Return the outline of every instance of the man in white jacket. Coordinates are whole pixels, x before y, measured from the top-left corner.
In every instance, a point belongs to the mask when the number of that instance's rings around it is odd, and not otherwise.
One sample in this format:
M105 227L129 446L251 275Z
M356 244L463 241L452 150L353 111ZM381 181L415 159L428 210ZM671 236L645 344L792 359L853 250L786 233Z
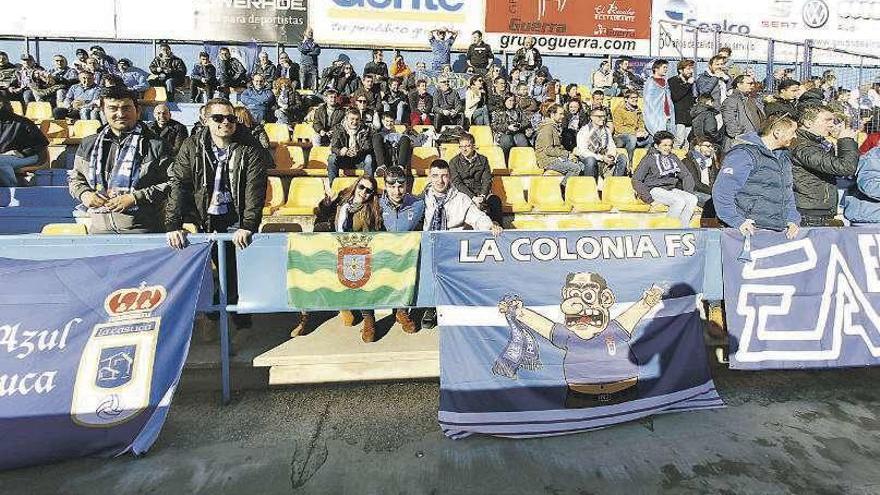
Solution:
M573 152L584 165L583 175L597 178L611 175L618 176L625 176L628 161L626 156L617 152L611 130L607 124L607 116L605 108L599 107L592 109L590 113L590 123L579 130L576 137L576 145Z
M503 230L501 226L493 222L470 197L452 187L448 163L444 160L439 159L433 161L429 170L429 178L430 184L424 193L425 199L425 218L423 226L423 231L461 231L467 228L480 231L489 231L496 236L500 235ZM432 308L425 311L422 320L422 328L433 328L436 324L436 310Z

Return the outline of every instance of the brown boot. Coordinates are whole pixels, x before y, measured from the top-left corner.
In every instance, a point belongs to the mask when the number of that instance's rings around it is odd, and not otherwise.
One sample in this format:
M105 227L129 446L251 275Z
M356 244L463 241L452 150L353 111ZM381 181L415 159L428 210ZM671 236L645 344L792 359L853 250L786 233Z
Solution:
M416 333L417 329L415 324L410 318L406 309L396 309L395 312L395 317L396 321L400 324L404 332L409 334Z
M364 312L363 317L362 340L366 343L371 343L375 341L375 316L371 311L370 313Z
M305 330L308 324L309 314L303 311L300 315L300 321L298 325L291 331L290 336L292 338L296 337L302 334Z
M354 314L350 311L346 310L339 311L339 315L341 319L343 325L349 327L353 326L355 318Z

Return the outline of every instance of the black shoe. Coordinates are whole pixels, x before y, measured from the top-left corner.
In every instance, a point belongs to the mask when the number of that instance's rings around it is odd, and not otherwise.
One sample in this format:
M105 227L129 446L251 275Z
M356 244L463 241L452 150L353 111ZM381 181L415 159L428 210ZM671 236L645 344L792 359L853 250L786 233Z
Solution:
M423 315L421 321L421 328L426 329L431 329L437 327L437 320L436 309L427 309Z

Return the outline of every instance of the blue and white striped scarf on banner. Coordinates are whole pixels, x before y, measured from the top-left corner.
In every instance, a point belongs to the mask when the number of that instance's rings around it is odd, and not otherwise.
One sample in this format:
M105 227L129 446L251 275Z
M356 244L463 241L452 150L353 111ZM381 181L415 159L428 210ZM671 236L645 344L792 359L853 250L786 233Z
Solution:
M106 164L102 158L104 153L104 146L110 129L108 125L98 134L95 144L89 157L88 181L90 186L96 191L112 197L130 193L136 187L140 172L140 160L136 159L142 136L142 127L139 122L134 128L122 141L119 146L114 164ZM98 213L110 212L105 206L89 210ZM111 166L109 179L105 181L106 166ZM137 206L133 206L129 211L137 210Z

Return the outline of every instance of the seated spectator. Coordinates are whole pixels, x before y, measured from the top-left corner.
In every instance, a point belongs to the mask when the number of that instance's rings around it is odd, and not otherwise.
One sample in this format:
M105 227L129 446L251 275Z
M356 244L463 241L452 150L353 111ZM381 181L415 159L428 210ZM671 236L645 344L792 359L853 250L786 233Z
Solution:
M366 95L361 95L356 97L354 101L354 108L359 114L361 118L361 123L372 131L377 130L381 127L380 114L370 107Z
M408 123L407 113L408 97L406 93L402 88L402 79L395 77L390 80L387 88L382 94L382 104L384 112L393 115L397 124L401 124Z
M575 100L581 101L582 99L580 94L578 85L573 83L567 85L564 93L561 97L560 102L565 107L570 101Z
M849 189L843 200L844 216L854 226L864 225L869 226L876 226L880 221L880 150L872 148L860 157L855 183Z
M318 87L322 89L329 88L335 88L335 81L339 78L343 71L346 61L341 55L329 65L323 69L318 85Z
M184 85L187 72L186 65L182 59L174 55L169 44L161 42L158 46L158 55L154 58L149 67L150 73L147 79L149 84L153 86L165 86L168 101L175 102L175 89Z
M93 69L98 73L115 74L117 71L117 61L111 56L107 55L103 47L94 44L90 49L90 58L94 59L97 65L97 67Z
M90 220L89 233L158 233L163 231L163 216L162 211L169 185L168 171L173 160L163 141L139 122L138 97L121 86L102 89L100 97L100 108L107 123L97 134L83 138L75 154L74 167L69 179L69 190L72 197L82 202L88 210Z
M267 87L264 77L260 74L255 74L252 79L252 84L239 95L239 102L248 108L256 123L262 124L271 120L274 116L274 110L276 103L275 96L271 89Z
M801 86L797 80L787 79L780 82L777 87L777 94L765 97L764 102L765 113L767 117L776 116L788 116L795 120L799 117L798 112L798 101L801 91Z
M525 147L529 146L529 139L534 133L530 123L521 110L516 107L516 97L512 94L507 94L504 100L504 109L496 112L492 115L491 126L494 136L496 144L501 147L504 152L505 158L509 156L510 149L514 147Z
M179 122L171 118L171 113L168 105L164 103L159 103L154 109L153 113L155 120L146 124L146 128L165 142L166 148L170 153L174 158L188 135L187 127Z
M53 58L53 68L46 72L36 74L42 78L44 85L39 89L34 89L34 95L37 101L49 101L55 106L60 105L68 89L79 82L77 70L67 65L67 60L63 55L56 54Z
M739 229L743 235L755 234L756 229L766 229L785 232L790 240L798 234L801 218L796 207L793 188L791 157L786 148L790 146L796 135L797 123L788 117L771 117L763 124L760 134L752 133L740 136L734 145L724 157L712 190L712 198L718 218L727 226Z
M513 60L513 66L519 69L522 75L525 79L530 80L533 74L539 70L542 66L542 58L539 50L535 47L536 41L535 36L527 36L523 42L523 46L516 51Z
M704 217L710 217L713 215L707 215L705 211L709 205L713 185L718 172L718 167L715 144L707 137L692 137L690 150L682 162L694 181L694 194L698 200L698 205L704 209Z
M465 93L464 112L464 116L467 120L467 125L490 125L490 117L483 76L472 76L469 81L469 85Z
M88 52L83 49L77 49L75 52L75 59L73 63L73 67L79 72L83 71L87 69L86 61L88 60L89 56Z
M532 79L529 85L528 95L539 102L543 102L548 101L547 84L547 73L543 70L539 70Z
M427 81L422 79L417 82L416 90L409 94L409 106L411 110L410 117L410 125L432 125L432 122L430 113L434 107L433 97L427 92Z
M278 76L278 68L269 58L268 52L260 51L258 55L258 59L254 66L251 74L251 78L259 73L263 77L264 83L270 88Z
M325 103L319 106L314 112L312 125L316 134L313 140L313 144L317 146L327 146L330 142L330 137L333 129L339 125L345 118L345 109L338 104L338 96L336 91L332 88L325 91Z
M381 109L381 88L379 84L376 84L375 77L371 74L365 74L361 81L361 86L350 95L354 101L362 97L366 100L367 106L370 110L377 111Z
M644 85L644 80L639 76L634 73L630 66L630 59L627 57L622 57L618 59L617 68L613 74L613 80L619 93L623 93L627 90L640 90Z
M614 132L614 136L616 145L626 149L628 155L629 163L632 164L634 149L644 147L651 141L646 130L642 112L638 105L639 97L637 91L624 91L622 102L612 109L613 119L615 123Z
M237 132L244 134L246 138L242 139L246 141L250 140L253 144L257 144L267 151L270 147L270 142L263 123L256 122L252 114L247 107L237 106L234 109L234 113L238 121Z
M450 87L447 76L440 76L438 79L438 85L433 98L433 123L438 134L444 125L452 125L461 126L464 124L462 120L463 116L463 103L458 92Z
M573 100L564 105L565 111L565 117L562 124L562 144L569 151L573 150L576 145L576 141L577 135L581 128L589 124L590 120L589 113L583 109L583 106L580 100Z
M694 193L694 179L686 168L672 151L675 137L670 131L659 131L653 135L654 145L635 169L632 179L632 184L636 194L641 200L649 204L661 204L669 207L667 216L678 219L682 228L688 228L698 201Z
M0 95L0 187L17 187L16 170L24 167L36 165L46 156L48 141L37 126L27 118L14 114L10 104L5 96Z
M523 112L527 119L531 119L532 115L538 112L540 105L540 103L529 95L529 89L528 84L521 82L516 84L515 88L517 99L517 107Z
M349 109L341 123L333 128L330 144L331 153L328 159L328 179L331 185L338 175L338 170L343 168L348 169L363 168L365 176L373 177L373 167L371 130L362 124L359 112L355 109Z
M600 91L606 96L616 96L617 92L617 89L614 84L614 74L612 70L610 59L601 61L598 69L592 73L591 78L592 91Z
M118 72L118 76L121 80L123 85L130 91L141 97L143 93L149 86L143 73L139 70L132 68L131 61L126 58L120 58L117 64Z
M606 105L605 95L600 91L592 91L590 102L584 102L584 110L588 112L599 109L605 111L606 115L606 122L610 123L613 122L613 116L611 115L611 111L608 105Z
M368 74L373 76L373 81L376 83L377 87L384 87L387 83L389 76L389 70L387 64L383 61L384 55L382 50L376 49L372 51L373 60L365 65L363 73L365 77Z
M191 74L191 89L190 94L192 102L197 102L200 91L204 93L204 99L200 101L206 101L212 98L219 82L217 78L217 70L210 60L209 56L207 52L201 52L199 55L199 60L198 64L194 65Z
M28 54L21 55L22 62L15 73L15 82L9 89L9 93L13 96L18 98L25 103L35 101L33 87L36 81L36 75L44 70L36 63L32 56Z
M228 48L224 47L219 49L218 62L216 69L218 84L216 89L224 98L228 99L232 88L239 88L246 87L248 83L247 76L247 71L241 61L232 57Z
M291 60L287 52L282 51L279 56L279 62L276 69L277 78L286 78L294 89L300 88L300 78L301 76L300 65Z
M575 154L567 150L562 146L561 137L562 131L561 127L565 117L565 112L561 105L553 104L547 110L547 115L538 127L535 146L535 151L538 165L541 169L555 171L564 175L561 186L565 187L568 177L581 175L584 167Z
M488 94L488 102L487 100L489 114L491 115L500 110L504 110L504 100L508 92L506 79L502 76L498 76L493 81L493 85L492 89Z
M275 118L278 123L288 125L302 120L303 108L303 101L301 95L294 89L294 82L285 77L280 77L275 80L272 87L273 92L277 106L274 112Z
M491 193L492 174L487 158L477 152L474 136L468 133L463 133L459 138L459 153L449 161L449 172L452 185L457 191L466 194L480 210L488 214L489 218L497 224L501 224L501 202L499 198Z
M723 127L719 128L718 122L721 121L720 113L714 106L714 101L712 96L708 93L699 96L691 109L692 123L692 133L694 137L703 138L707 139L720 149L724 141L724 132Z
M19 66L10 62L6 52L0 51L0 96L5 95L10 96L9 89L16 84L16 72Z
M353 95L355 91L361 87L361 80L355 72L351 64L345 63L342 67L341 71L337 74L333 81L333 87L337 92L340 95L347 98Z
M622 176L626 175L627 165L627 158L617 152L612 133L606 122L606 111L600 107L590 111L589 122L580 128L576 136L576 145L572 152L583 164L583 175L595 177Z
M83 71L78 74L79 83L74 85L69 88L61 105L60 105L53 110L53 116L57 119L63 119L65 118L73 120L81 119L86 120L99 120L99 115L98 100L100 88L95 84L94 75L88 71Z
M103 87L103 80L106 76L111 75L116 71L115 65L112 73L107 71L104 67L100 65L99 61L93 57L89 57L86 61L86 71L91 72L94 76L95 85L96 84Z
M393 115L385 112L380 118L381 126L372 136L372 147L376 165L376 174L395 166L400 167L409 175L413 142L411 136L404 133L398 133L395 127L395 121Z

